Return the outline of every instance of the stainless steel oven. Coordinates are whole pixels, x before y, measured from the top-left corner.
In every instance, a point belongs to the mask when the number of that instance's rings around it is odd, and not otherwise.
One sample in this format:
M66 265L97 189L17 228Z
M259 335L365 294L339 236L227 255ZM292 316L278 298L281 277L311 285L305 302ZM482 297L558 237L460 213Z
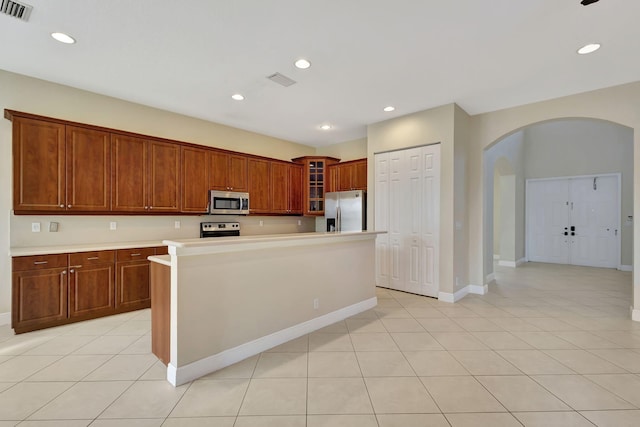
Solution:
M201 222L200 225L200 238L215 237L219 237L240 236L240 224L236 222Z
M241 192L230 192L210 190L209 193L209 214L240 215L245 215L249 214L249 193Z

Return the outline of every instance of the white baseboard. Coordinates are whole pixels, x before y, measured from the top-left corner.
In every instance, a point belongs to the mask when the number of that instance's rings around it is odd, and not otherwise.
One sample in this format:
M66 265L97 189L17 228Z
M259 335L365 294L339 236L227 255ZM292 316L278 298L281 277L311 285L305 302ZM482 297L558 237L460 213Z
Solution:
M167 367L167 380L176 387L205 375L231 365L259 353L347 318L354 315L370 309L377 305L377 298L374 297L307 321L306 321L238 346L180 367L173 366L170 362Z
M7 313L0 313L0 325L10 325L11 323L11 313L9 312L5 312Z
M527 262L526 258L522 258L516 261L512 261L500 260L498 263L498 265L502 266L515 268L526 262Z
M618 270L623 271L629 271L627 272L633 271L633 266L631 265L619 265L618 268Z
M468 286L467 286L463 288L454 293L451 293L439 292L438 296L438 300L445 302L452 303L456 302L465 297L469 292Z
M482 285L468 285L469 291L470 294L485 295L488 291L488 286L489 285L486 284Z
M487 283L491 283L491 282L495 281L495 273L493 272L486 276L486 281Z
M634 309L632 306L631 308L631 316L633 321L639 321L640 323L640 309Z

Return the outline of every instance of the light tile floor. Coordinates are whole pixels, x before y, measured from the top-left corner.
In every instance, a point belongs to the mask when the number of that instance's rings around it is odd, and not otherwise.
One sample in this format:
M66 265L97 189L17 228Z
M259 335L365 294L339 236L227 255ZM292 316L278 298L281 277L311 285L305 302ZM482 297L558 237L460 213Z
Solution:
M115 426L314 427L522 426L565 427L599 426L606 427L640 426L640 323L630 321L631 274L612 270L528 263L516 269L496 268L497 281L484 296L470 295L454 305L427 298L378 288L378 307L174 389L165 380L165 369L150 352L150 312L146 310L15 336L7 326L0 327L0 426Z

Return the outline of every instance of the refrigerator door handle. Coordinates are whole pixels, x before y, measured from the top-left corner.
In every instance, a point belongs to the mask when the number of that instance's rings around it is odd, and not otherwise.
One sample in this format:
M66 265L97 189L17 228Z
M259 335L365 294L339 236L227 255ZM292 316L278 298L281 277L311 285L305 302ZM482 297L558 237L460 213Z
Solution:
M337 216L336 223L337 221L336 227L336 231L341 231L341 209L342 208L338 207L336 209L336 218Z

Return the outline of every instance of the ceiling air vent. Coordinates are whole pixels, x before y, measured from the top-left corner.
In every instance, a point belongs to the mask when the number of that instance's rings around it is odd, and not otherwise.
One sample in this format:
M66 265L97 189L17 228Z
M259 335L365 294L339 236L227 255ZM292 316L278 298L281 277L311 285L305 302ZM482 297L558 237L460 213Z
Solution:
M28 21L32 8L33 7L23 3L19 3L11 0L1 0L0 9L0 13L20 19L24 21Z
M289 87L297 82L288 77L280 73L275 73L266 77L272 81L285 87Z

